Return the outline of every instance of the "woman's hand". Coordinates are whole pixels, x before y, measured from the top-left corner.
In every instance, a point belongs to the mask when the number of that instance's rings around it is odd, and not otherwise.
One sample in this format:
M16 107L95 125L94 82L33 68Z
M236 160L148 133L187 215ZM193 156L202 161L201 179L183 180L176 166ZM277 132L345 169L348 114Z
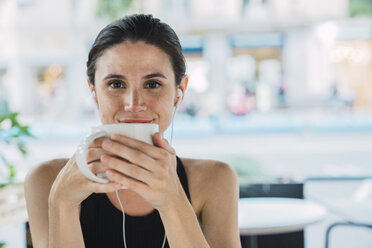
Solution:
M166 140L161 137L160 133L156 133L153 137L154 146L122 135L112 135L110 140L105 140L102 145L103 149L107 152L114 155L107 155L107 153L101 156L102 163L109 168L106 172L107 176L113 181L117 182L127 187L140 195L155 208L158 210L170 208L176 199L180 199L182 188L177 175L177 163L174 149L170 146Z
M76 162L75 155L73 156L62 169L59 173L52 186L49 196L49 201L54 203L63 204L70 206L77 206L92 193L102 193L113 192L121 187L119 183L112 182L105 184L95 182L85 177L79 169ZM93 173L105 172L107 169L100 161L101 154L107 153L100 147L105 138L98 138L89 147L87 153L87 158L88 166Z

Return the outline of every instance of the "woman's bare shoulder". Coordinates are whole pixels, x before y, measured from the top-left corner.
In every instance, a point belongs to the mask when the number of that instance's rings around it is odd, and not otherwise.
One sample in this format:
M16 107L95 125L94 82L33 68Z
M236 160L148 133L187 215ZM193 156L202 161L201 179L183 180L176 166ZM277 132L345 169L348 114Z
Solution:
M216 198L224 197L223 196L226 192L227 194L226 190L231 192L237 187L238 181L237 175L234 169L227 163L215 160L199 159L181 158L185 168L186 173L188 177L191 198L195 200L195 209L200 210L210 196L212 195ZM218 196L219 193L222 196Z
M216 177L221 177L234 175L235 173L234 169L228 164L224 162L216 160L203 159L181 158L182 161L185 167L186 173L192 177L198 177L203 178L208 177L210 178L211 176Z
M31 231L33 238L34 247L47 247L48 241L48 203L50 191L55 180L58 174L68 160L66 159L54 159L42 163L36 166L29 171L25 179L24 186L24 190Z
M197 178L196 182L194 190L198 200L197 204L192 203L193 207L196 205L196 213L200 222L204 234L206 239L214 244L224 244L220 247L239 247L239 232L237 220L237 216L239 193L239 185L237 175L233 168L226 163L214 160L184 159L185 168L190 171L190 179Z
M26 185L32 182L49 182L53 183L53 182L60 171L68 161L68 159L54 159L52 160L46 161L36 166L29 171L26 177L25 181Z

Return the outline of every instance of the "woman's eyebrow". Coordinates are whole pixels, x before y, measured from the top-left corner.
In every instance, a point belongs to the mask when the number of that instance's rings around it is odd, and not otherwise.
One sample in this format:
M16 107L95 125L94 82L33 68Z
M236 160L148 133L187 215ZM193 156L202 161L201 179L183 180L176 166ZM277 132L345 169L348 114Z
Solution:
M121 79L125 80L127 78L123 75L119 74L109 74L105 76L103 80L112 79L112 78ZM158 77L166 79L168 78L164 75L160 73L152 73L147 75L146 75L142 78L144 79L148 79Z
M104 80L115 78L118 79L126 79L126 77L122 75L118 74L108 74L108 75L104 77Z
M152 73L147 75L146 75L142 78L145 79L149 79L151 78L158 77L166 79L168 78L164 75L160 73Z

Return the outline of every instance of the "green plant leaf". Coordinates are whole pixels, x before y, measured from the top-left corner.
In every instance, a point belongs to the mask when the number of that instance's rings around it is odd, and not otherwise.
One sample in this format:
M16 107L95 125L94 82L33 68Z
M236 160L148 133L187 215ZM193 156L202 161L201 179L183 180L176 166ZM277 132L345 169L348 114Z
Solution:
M133 2L133 0L98 0L97 9L96 14L98 17L107 18L112 21L113 20L120 18L131 6Z
M370 0L350 0L349 7L349 15L352 17L363 16L372 17L372 1Z
M17 144L18 150L23 154L21 155L26 156L28 152L26 149L25 144L23 143L19 143Z
M9 178L9 179L13 179L16 175L16 170L14 166L15 165L8 165L9 173L10 171Z
M19 126L20 131L24 134L28 136L32 136L29 131L29 126Z
M21 125L18 119L19 113L15 112L8 112L10 113L0 114L0 123L8 119L11 123L11 127L8 129L4 129L0 130L2 138L1 141L3 141L6 145L11 146L15 146L24 157L28 154L27 148L23 139L26 137L36 138L29 132L29 126L25 125ZM0 158L3 163L6 167L8 171L7 176L8 174L8 183L13 183L17 172L14 165L9 161L4 153L0 149Z

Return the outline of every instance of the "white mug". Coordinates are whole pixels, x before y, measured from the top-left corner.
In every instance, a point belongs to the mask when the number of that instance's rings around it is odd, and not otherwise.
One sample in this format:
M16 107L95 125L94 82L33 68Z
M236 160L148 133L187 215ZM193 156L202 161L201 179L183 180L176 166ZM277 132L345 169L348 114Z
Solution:
M109 179L107 178L105 173L99 173L96 175L89 169L86 158L89 145L96 139L102 137L109 137L114 134L118 134L122 135L145 142L149 144L153 145L152 137L158 130L158 124L138 123L122 123L120 124L107 124L99 126L93 127L92 128L91 134L87 136L82 140L77 149L76 155L76 160L78 167L83 174L88 178L94 181L101 183L108 183ZM126 188L124 185L122 188Z

